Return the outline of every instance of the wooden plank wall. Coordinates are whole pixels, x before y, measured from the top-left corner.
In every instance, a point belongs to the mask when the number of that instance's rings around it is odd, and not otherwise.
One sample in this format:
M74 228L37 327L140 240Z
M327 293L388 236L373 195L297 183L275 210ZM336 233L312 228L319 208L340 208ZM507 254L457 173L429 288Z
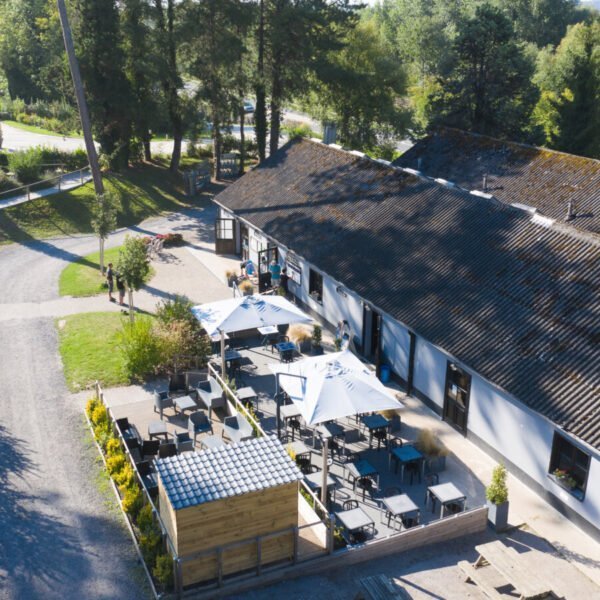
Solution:
M160 477L158 477L158 483L159 491L158 495L159 511L162 520L174 546L177 550L177 533L175 512L172 507L168 498Z
M177 535L177 550L179 557L183 559L197 552L252 538L298 525L298 483L294 482L281 486L186 508L175 512ZM223 557L223 574L232 573L257 566L257 544L253 542L225 551ZM218 575L215 555L183 562L183 582L185 586L214 578ZM262 564L293 556L293 534L288 533L264 540L261 550Z

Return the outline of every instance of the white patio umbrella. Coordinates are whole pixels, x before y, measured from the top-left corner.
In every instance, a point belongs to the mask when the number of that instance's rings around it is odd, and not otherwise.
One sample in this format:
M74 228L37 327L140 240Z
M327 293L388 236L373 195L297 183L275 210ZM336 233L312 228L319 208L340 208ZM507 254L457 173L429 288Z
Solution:
M225 371L224 334L267 326L275 326L296 323L309 323L313 320L306 314L285 298L281 296L265 296L256 294L249 296L245 296L214 302L196 306L191 309L196 318L200 321L209 336L213 336L218 332L221 336L222 374Z
M270 370L276 375L278 386L284 390L299 409L306 423L312 425L361 413L403 408L403 405L383 385L371 371L352 353L347 350L342 352L308 358L294 363L269 365ZM326 496L327 460L327 444L323 449L323 484L322 488L323 500Z

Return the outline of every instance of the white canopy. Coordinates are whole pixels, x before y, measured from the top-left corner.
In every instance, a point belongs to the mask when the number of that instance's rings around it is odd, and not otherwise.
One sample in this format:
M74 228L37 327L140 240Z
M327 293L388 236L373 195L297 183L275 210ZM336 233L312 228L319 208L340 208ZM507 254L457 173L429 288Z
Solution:
M347 350L342 352L308 358L294 363L268 365L270 369L275 374L279 373L279 384L299 408L306 423L310 425L362 413L402 408L403 406L382 384L377 378L354 354Z
M265 296L256 294L249 296L245 296L199 305L192 308L192 312L201 323L210 337L222 331L228 333L266 326L274 326L295 323L311 323L312 319L283 296Z

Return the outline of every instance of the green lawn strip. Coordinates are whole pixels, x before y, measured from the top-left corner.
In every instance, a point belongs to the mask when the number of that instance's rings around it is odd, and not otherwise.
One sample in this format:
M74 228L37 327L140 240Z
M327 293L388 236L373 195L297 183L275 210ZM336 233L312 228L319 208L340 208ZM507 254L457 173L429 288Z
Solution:
M0 211L0 243L21 242L80 233L92 233L91 218L91 207L95 197L93 182L78 188L21 204ZM124 227L134 225L151 216L178 211L185 207L203 205L213 194L215 190L209 190L193 199L185 196L183 192L183 181L181 175L172 173L162 165L145 163L128 169L122 173L103 176L106 190L114 192L120 200L121 206L118 216L118 227Z
M116 335L128 318L120 313L104 312L78 314L56 319L59 335L59 348L63 363L65 376L70 391L80 391L98 380L106 387L129 384L125 371L123 354L117 344Z
M91 296L107 292L105 285L105 278L100 275L99 264L99 251L85 256L79 260L70 264L64 268L60 275L59 282L59 294L62 296L69 296L78 297ZM105 258L104 262L105 266L111 261L116 266L121 246L105 250ZM150 281L155 274L155 270L151 266L146 282ZM115 297L117 296L116 287L115 289Z
M82 136L76 133L70 133L66 136L60 133L36 126L32 125L25 124L17 121L11 120L5 120L1 122L12 127L31 132L46 135L57 137L68 137L82 139Z

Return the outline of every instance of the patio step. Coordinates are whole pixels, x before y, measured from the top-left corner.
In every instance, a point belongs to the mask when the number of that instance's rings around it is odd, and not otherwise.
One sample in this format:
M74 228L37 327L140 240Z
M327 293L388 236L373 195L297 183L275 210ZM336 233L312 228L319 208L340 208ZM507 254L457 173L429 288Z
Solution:
M362 578L359 580L371 600L387 600L391 599L402 600L410 600L411 596L406 591L403 587L393 582L386 576L381 574Z

